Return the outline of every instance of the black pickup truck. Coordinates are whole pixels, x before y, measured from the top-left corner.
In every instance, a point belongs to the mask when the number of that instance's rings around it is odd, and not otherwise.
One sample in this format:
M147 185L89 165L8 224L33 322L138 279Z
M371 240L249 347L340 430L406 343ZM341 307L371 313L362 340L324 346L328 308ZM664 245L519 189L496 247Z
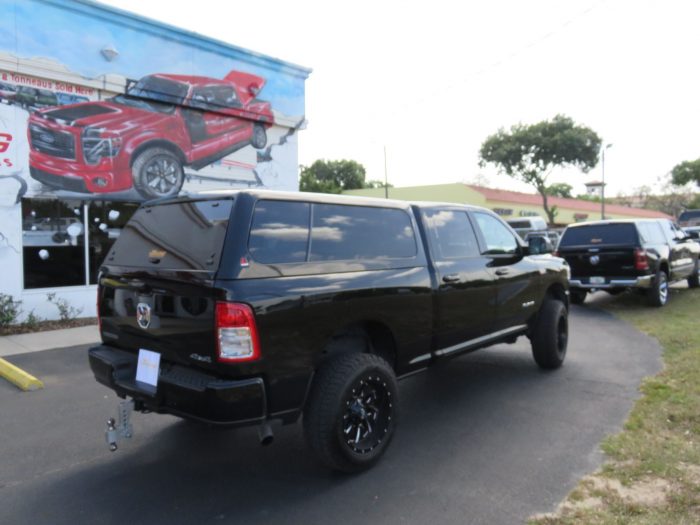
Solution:
M571 303L582 305L589 291L604 290L612 294L619 293L627 289L636 289L645 292L651 306L664 306L669 299L668 284L686 278L690 288L700 287L700 267L698 261L700 245L668 219L638 219L632 220L597 221L569 226L563 234L558 246L558 254L568 262L571 268Z
M368 467L379 458L391 440L398 418L397 379L424 370L433 363L493 344L514 342L519 335L530 337L535 362L544 369L556 369L564 362L568 335L568 268L563 260L541 252L542 238L525 245L501 219L486 209L450 204L414 203L302 193L245 191L177 198L142 205L124 229L100 268L98 306L102 344L89 350L89 362L97 380L122 396L119 424L109 421L108 440L116 449L116 438L132 434L126 408L170 414L221 426L258 425L262 443L272 440L270 421L293 423L301 416L309 445L325 464L340 470L355 471Z

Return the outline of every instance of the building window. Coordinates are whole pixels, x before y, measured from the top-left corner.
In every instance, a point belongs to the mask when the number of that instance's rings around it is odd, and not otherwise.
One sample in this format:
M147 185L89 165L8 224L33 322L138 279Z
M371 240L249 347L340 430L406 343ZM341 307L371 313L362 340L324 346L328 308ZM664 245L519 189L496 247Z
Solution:
M495 208L494 207L493 212L500 216L512 216L513 214L513 209L503 208Z
M134 203L48 199L22 199L23 244L23 274L25 289L48 288L94 284L100 264L121 230L138 206Z

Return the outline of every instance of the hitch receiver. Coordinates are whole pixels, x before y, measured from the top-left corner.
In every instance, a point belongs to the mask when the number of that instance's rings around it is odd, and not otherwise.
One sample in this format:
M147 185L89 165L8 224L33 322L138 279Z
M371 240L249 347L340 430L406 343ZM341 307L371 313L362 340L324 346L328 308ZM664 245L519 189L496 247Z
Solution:
M118 407L118 414L117 421L113 418L107 419L107 429L105 433L105 438L111 452L116 451L118 447L117 442L120 439L127 439L133 437L133 427L130 421L130 415L134 408L134 401L132 399L120 401Z

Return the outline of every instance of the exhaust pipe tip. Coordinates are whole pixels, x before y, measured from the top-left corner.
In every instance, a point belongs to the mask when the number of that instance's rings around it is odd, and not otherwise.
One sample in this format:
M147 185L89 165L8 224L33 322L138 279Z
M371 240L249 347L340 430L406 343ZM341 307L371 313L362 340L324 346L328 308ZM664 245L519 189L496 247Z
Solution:
M258 428L258 435L260 442L261 446L267 446L271 444L274 439L274 435L271 427L269 423L266 422L261 424Z

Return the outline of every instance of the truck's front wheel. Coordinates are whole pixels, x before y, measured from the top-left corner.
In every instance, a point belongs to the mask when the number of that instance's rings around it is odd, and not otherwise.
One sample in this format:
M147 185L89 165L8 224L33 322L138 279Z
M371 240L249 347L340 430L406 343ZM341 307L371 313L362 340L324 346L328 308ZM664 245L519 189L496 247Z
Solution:
M566 354L568 342L568 311L563 302L548 298L543 304L532 329L531 338L532 353L537 364L544 369L557 369L563 364Z
M142 151L135 159L132 166L132 172L134 187L145 199L150 199L177 196L184 182L184 172L181 162L173 152L164 148L154 147Z
M304 412L304 432L310 448L324 464L334 469L346 472L357 472L370 467L380 458L391 440L397 421L398 412L396 379L393 371L386 361L376 355L361 353L340 355L323 364L317 372Z

